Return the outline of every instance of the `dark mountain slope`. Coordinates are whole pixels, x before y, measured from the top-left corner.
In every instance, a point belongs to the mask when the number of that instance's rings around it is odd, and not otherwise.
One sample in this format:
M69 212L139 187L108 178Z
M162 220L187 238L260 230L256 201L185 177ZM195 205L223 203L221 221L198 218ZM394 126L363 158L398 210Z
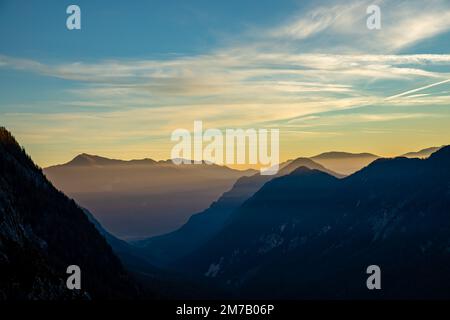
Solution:
M127 270L134 271L144 272L152 275L156 277L161 273L161 270L153 266L137 247L132 245L127 242L116 237L106 230L104 228L87 209L83 209L88 218L89 219L111 247L116 255L118 256L126 268Z
M174 269L183 268L176 261L196 249L219 231L227 221L231 213L250 197L268 181L276 177L283 176L290 173L299 167L304 166L326 172L335 176L341 176L307 158L298 158L283 164L277 175L273 176L265 176L258 173L249 177L243 177L239 178L232 188L226 192L206 210L191 217L186 224L179 229L168 234L136 242L136 245L142 247L144 253L149 257L152 262L162 266L169 266Z
M103 228L103 227L88 210L84 209L87 216L97 229L105 238L112 248L114 252L120 259L126 269L134 280L140 284L140 289L139 298L178 299L204 299L221 298L226 297L226 292L212 285L207 280L196 277L190 277L158 268L152 265L149 261L138 248L116 237ZM157 296L153 293L157 291Z
M137 295L138 291L129 279L119 260L113 253L111 248L88 219L82 209L52 186L7 130L0 127L0 299L47 299L86 298L98 299L109 298L129 298ZM66 286L66 268L70 265L79 265L82 273L82 288L80 292L68 290Z
M444 147L426 160L401 158L377 160L367 167L348 177L340 180L319 171L300 168L289 175L271 181L233 213L227 226L204 246L181 261L185 269L215 279L246 298L450 298L450 147ZM382 291L369 291L366 287L366 267L373 264L380 265L382 272Z

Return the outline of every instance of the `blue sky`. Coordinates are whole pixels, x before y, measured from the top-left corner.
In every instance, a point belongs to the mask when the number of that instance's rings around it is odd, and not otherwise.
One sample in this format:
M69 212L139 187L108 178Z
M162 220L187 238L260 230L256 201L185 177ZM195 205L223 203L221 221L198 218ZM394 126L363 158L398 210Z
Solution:
M450 112L450 54L450 2L445 0L417 1L266 1L17 1L0 0L0 122L13 132L42 166L66 161L78 153L85 152L126 159L144 157L169 158L171 145L169 133L178 128L191 128L194 120L203 120L207 127L229 128L242 127L275 127L280 129L282 159L332 150L367 151L385 155L392 155L434 145L448 144ZM82 15L82 30L70 31L65 28L66 8L70 4L80 5ZM372 3L381 7L382 30L368 30L366 9Z
M2 1L1 7L0 36L8 42L3 49L4 54L15 56L32 56L40 60L47 60L79 59L86 60L112 58L147 58L154 55L163 58L168 54L200 54L221 44L225 39L252 26L268 26L279 22L291 12L302 8L301 1L283 1L279 2L266 0L254 1L222 1L194 0L190 1L156 0L117 1L95 0L81 1L47 0L36 3L28 1ZM83 14L83 32L69 32L65 29L66 7L72 3L80 6Z

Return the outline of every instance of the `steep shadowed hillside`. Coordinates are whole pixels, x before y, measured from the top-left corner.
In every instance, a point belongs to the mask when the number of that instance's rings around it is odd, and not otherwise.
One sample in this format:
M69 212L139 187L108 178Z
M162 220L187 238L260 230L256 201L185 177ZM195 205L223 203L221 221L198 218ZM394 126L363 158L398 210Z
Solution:
M155 267L143 253L136 247L116 237L103 228L103 227L88 210L83 209L88 218L105 238L110 245L114 252L120 259L126 269L132 277L140 286L139 298L146 299L150 298L167 299L202 299L221 298L226 297L227 293L211 284L208 280L188 277L184 275L168 271Z
M316 169L338 177L342 177L307 158L298 158L282 164L280 170L277 175L273 176L261 175L258 173L249 177L243 177L238 180L230 190L226 192L206 210L191 217L188 222L179 229L168 234L136 242L135 244L142 248L143 253L154 263L163 266L169 266L174 269L183 268L174 262L196 249L203 244L220 230L226 223L231 213L250 197L268 181L276 177L283 176L290 173L299 167L305 166L311 169Z
M0 299L67 299L80 298L84 299L131 298L138 296L138 289L132 282L119 260L113 253L111 248L89 220L81 208L51 185L40 170L20 147L10 133L4 128L0 128ZM66 270L69 265L78 265L81 269L81 291L66 289Z
M303 167L286 176L275 179L265 184L258 192L233 213L227 226L202 248L178 262L184 269L216 280L243 297L262 298L450 298L450 147L444 147L427 159L379 159L360 171L343 179L337 179L325 173ZM366 268L371 264L380 265L382 272L382 291L369 291L366 287Z

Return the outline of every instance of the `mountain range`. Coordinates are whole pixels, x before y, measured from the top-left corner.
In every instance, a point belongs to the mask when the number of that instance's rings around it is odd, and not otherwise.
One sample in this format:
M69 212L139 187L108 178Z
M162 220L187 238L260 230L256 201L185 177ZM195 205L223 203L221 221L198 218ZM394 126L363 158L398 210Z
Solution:
M219 233L192 253L177 262L185 271L203 275L221 283L244 298L334 299L363 298L450 298L450 147L443 147L427 159L409 158L378 159L365 168L341 180L321 171L301 167L289 174L270 181L232 213L228 223ZM366 288L366 268L370 265L379 265L383 275L383 291L371 291Z
M80 154L66 164L45 168L44 173L57 188L76 200L80 205L90 210L104 227L115 235L124 238L137 238L165 233L176 229L187 221L192 214L206 208L224 192L230 188L237 179L243 176L254 174L255 170L238 171L223 166L203 164L187 165L175 165L170 161L157 161L146 159L126 161L85 154Z
M174 166L171 160L156 161L148 158L128 161L107 158L84 153L77 156L67 163L46 168L44 172L48 179L60 190L77 201L82 206L91 211L104 227L120 238L132 240L165 235L184 226L189 219L197 219L198 215L193 215L208 209L212 203L220 202L219 198L231 189L239 178L258 176L255 170L236 170L223 166L204 164ZM319 170L331 170L334 175L344 176L359 170L380 157L369 153L353 153L332 151L320 154L309 158L317 165L323 166ZM426 157L440 148L434 147L403 155L409 157ZM251 182L252 188L242 195L244 200L263 185ZM289 160L279 165L281 169L295 160ZM249 181L259 180L265 182L272 178L253 178Z
M163 235L133 242L138 247L142 248L144 255L148 257L153 264L178 269L178 260L191 252L218 232L228 221L230 214L262 187L267 182L274 178L286 175L298 168L303 166L312 169L316 169L338 178L343 178L345 174L340 174L326 168L323 163L342 172L351 172L362 168L379 157L369 153L363 153L355 154L343 152L328 152L309 158L301 157L293 160L289 160L281 164L279 173L274 176L262 176L258 174L239 178L230 190L224 193L218 200L213 202L209 208L191 217L186 224L174 231ZM427 157L440 148L434 147L406 154L407 157Z

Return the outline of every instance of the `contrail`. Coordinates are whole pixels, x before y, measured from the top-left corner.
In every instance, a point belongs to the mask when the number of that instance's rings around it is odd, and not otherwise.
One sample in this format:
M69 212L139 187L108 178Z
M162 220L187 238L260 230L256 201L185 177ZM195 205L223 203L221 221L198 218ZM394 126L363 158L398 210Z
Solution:
M390 100L407 95L411 93L413 93L426 89L443 84L449 82L450 82L450 79L449 79L435 83L422 87L411 90L385 98L385 100Z

